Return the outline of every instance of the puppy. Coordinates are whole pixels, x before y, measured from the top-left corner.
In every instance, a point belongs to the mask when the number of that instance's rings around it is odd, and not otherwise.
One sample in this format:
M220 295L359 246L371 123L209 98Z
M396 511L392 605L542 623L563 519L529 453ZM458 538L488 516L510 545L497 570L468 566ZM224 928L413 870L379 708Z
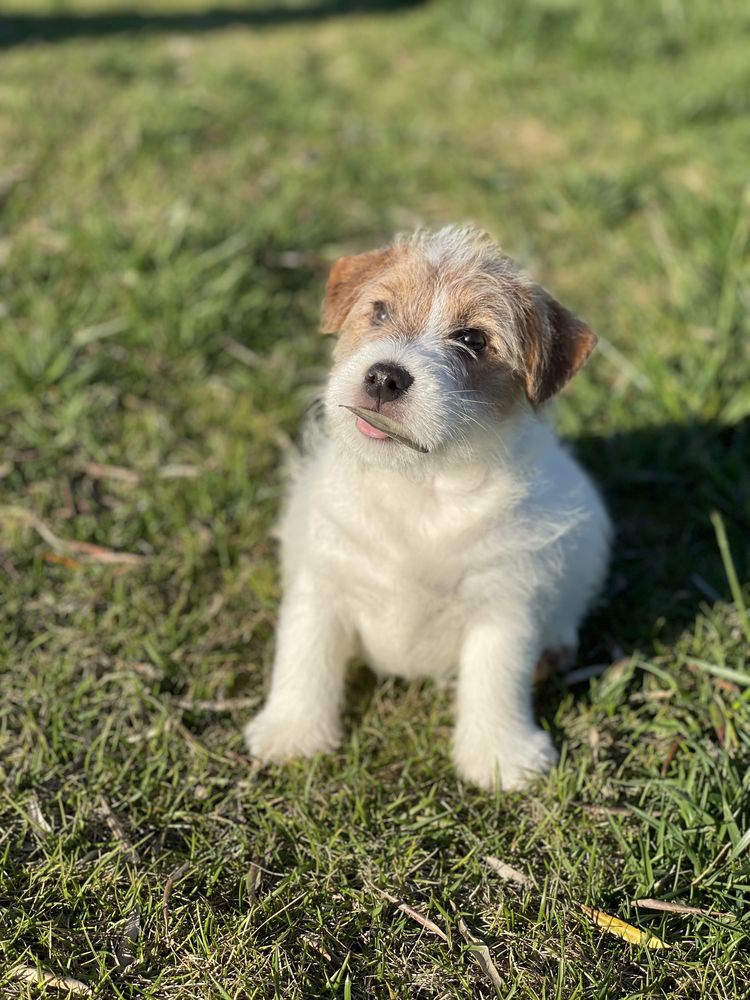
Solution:
M536 725L532 708L532 682L539 659L569 659L575 655L579 625L606 575L610 533L609 518L593 484L555 437L543 415L543 406L585 362L597 341L593 332L542 288L525 277L488 237L472 228L448 228L397 239L393 246L338 260L330 274L323 311L324 330L340 333L325 394L325 431L297 470L281 525L283 597L271 685L265 706L244 730L252 755L269 762L331 750L341 739L340 719L347 662L361 656L379 673L441 680L457 674L453 760L462 779L484 788L518 788L557 759L549 734Z

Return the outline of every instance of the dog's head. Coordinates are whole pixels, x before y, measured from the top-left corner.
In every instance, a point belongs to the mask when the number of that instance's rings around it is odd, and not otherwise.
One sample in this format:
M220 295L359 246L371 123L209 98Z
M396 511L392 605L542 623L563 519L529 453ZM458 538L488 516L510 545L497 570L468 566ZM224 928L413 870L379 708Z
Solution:
M325 399L329 425L337 440L369 463L399 468L425 460L427 455L473 455L479 446L498 433L504 419L525 406L536 409L557 392L585 362L596 343L596 335L543 289L526 278L486 235L473 229L449 227L434 233L419 232L386 248L338 260L331 271L323 311L323 330L340 333Z

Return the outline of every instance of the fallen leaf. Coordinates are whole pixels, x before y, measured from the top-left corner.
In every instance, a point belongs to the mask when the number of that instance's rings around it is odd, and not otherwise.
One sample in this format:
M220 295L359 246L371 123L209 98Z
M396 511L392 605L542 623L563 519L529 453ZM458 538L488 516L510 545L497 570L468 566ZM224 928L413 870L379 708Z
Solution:
M140 480L140 476L135 470L121 466L111 465L94 462L86 462L81 465L82 471L86 473L90 478L99 479L110 479L117 480L132 485L137 485Z
M112 550L95 544L79 541L68 541L64 543L70 551L85 557L88 561L103 564L140 564L143 560L143 556L125 552Z
M64 566L65 568L77 570L84 568L84 563L71 557L54 552L45 552L42 557L45 562L52 564Z
M655 950L667 949L671 946L659 938L635 927L618 918L598 909L581 904L581 909L599 926L607 932L633 944L639 944Z
M27 805L27 814L30 822L35 833L42 839L54 831L43 813L36 795L32 794Z
M126 923L121 937L115 951L116 960L121 972L125 971L135 962L137 955L137 944L140 937L141 927L139 908L135 908L131 913Z
M84 983L72 977L58 977L45 970L38 970L34 967L22 965L11 970L10 977L18 981L34 985L43 986L62 991L66 991L69 995L92 996L92 990Z
M323 942L321 937L318 935L310 933L301 934L301 940L329 962L333 960L332 955Z
M528 886L531 882L530 877L519 870L493 856L486 856L484 860L489 867L504 880L513 882L521 886Z
M504 990L504 984L492 959L490 949L483 941L472 934L464 920L459 917L458 922L459 931L471 947L471 954L477 964L484 974L501 994Z
M159 477L165 479L190 479L199 477L203 470L199 467L194 465L183 463L174 463L163 466L158 473Z

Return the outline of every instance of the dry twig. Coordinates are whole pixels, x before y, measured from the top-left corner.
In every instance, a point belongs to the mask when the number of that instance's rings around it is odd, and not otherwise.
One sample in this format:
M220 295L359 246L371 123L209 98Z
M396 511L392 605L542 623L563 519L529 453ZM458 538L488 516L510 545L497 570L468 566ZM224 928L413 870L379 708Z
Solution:
M382 896L394 904L404 913L431 933L448 942L448 938L444 931L436 924L432 920L388 892L373 885L369 885L370 890Z
M186 697L175 699L174 703L179 709L212 712L227 712L235 710L242 710L258 705L259 697L255 695L235 698L220 698L212 700L197 700Z
M593 803L576 802L577 806L586 812L597 816L620 815L632 815L632 810L625 806L619 805L611 805L611 806Z
M731 843L727 842L712 861L709 864L691 883L691 887L698 885L701 881L721 863L731 847Z
M189 867L189 863L185 862L170 874L165 885L162 898L162 915L167 943L171 945L171 934L169 924L169 900L176 881L186 872Z
M86 562L105 564L126 564L130 565L141 564L144 560L143 556L114 550L87 542L63 539L57 535L36 515L22 508L14 507L2 508L5 514L16 518L35 530L40 537L57 553L63 556L78 556Z
M689 915L711 916L710 917L733 920L735 915L726 912L712 911L708 909L686 905L651 898L633 899L633 905L640 908L648 909L657 911Z

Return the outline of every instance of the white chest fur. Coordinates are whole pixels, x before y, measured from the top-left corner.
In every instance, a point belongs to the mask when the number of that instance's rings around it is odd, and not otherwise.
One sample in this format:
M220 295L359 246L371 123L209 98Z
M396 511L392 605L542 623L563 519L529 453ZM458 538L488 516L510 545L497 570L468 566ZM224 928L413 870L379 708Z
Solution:
M401 482L397 476L373 482L371 473L349 487L348 504L322 507L314 520L319 538L326 541L320 561L321 576L332 591L356 634L360 654L376 671L404 676L443 676L456 667L464 612L465 589L470 566L477 564L472 554L486 534L483 518L467 514L468 496L458 497L441 484L419 485Z
M411 480L395 472L363 467L342 459L331 445L324 445L298 476L282 527L286 591L302 573L313 574L318 595L333 607L351 636L354 648L376 671L406 676L444 676L457 668L464 631L478 617L500 613L504 607L521 603L531 612L541 645L569 644L603 569L606 550L606 516L585 475L564 451L546 426L535 422L515 435L516 447L508 460L449 468L426 480ZM593 533L601 541L586 559L580 539Z

